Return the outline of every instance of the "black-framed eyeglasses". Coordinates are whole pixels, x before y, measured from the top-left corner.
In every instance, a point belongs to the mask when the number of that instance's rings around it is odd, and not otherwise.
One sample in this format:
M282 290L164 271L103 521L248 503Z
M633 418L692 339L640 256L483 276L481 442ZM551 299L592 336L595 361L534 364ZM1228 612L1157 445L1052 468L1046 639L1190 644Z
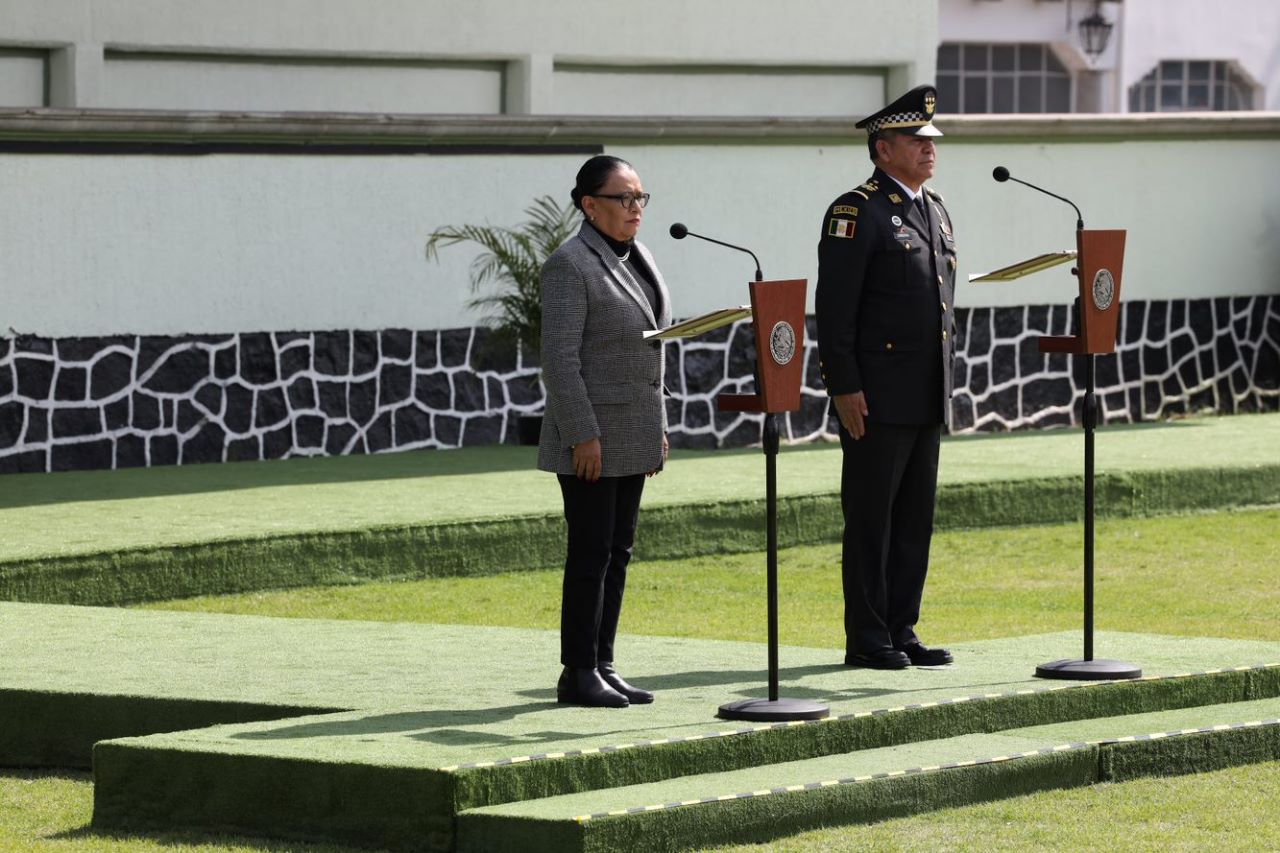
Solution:
M640 209L646 207L651 197L651 193L643 193L639 194L629 193L624 193L620 194L591 194L593 197L616 200L624 209L630 209L637 204Z

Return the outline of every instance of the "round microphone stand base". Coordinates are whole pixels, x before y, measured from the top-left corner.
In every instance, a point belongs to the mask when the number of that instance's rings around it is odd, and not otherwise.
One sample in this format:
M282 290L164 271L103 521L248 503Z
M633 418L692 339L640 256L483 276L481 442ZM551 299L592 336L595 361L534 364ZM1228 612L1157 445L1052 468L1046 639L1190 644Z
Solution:
M778 722L816 720L828 718L830 712L826 706L819 703L803 700L781 698L773 700L759 698L727 703L720 706L717 716L722 719L758 722Z
M1134 679L1142 677L1142 669L1130 663L1109 659L1093 659L1089 660L1077 659L1064 659L1043 664L1036 667L1035 676L1039 678L1073 680L1113 680Z

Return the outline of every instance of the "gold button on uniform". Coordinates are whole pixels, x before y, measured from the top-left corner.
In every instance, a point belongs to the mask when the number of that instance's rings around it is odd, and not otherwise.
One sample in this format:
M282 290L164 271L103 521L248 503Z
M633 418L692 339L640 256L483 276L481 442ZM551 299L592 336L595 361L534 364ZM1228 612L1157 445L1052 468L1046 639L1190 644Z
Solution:
M944 330L942 333L942 341L946 341L948 337L948 333Z
M944 284L944 280L942 276L940 274L938 277L938 281L939 285L943 285Z
M890 342L885 345L886 350L892 350L894 346L892 342Z
M943 312L946 312L947 308L947 303L946 305L945 301L941 303L941 307Z

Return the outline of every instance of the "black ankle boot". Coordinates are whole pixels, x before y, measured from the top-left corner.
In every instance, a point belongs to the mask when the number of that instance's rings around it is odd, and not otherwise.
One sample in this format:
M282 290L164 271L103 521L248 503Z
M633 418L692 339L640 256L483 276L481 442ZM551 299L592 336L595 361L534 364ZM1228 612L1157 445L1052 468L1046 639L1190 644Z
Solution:
M597 669L603 681L613 690L625 697L632 704L647 704L653 702L655 696L652 692L635 687L627 683L617 672L612 662L599 662Z
M572 704L590 707L624 708L629 705L628 698L608 685L596 669L565 667L560 677L557 687L557 701L562 704Z

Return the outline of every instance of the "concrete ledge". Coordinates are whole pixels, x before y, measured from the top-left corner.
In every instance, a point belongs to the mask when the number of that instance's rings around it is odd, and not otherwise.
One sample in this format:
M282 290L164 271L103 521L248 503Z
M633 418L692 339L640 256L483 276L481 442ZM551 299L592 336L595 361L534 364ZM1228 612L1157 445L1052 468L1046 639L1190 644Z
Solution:
M138 110L8 109L0 109L0 142L164 142L196 145L217 143L264 144L283 147L364 144L381 146L495 144L551 145L596 144L607 141L671 142L689 144L735 140L810 144L831 141L848 144L862 136L849 118L541 116L269 112L201 112ZM1152 114L954 115L938 120L948 136L964 139L1003 138L1034 138L1044 142L1073 141L1085 137L1131 138L1220 136L1227 138L1280 136L1280 111Z

